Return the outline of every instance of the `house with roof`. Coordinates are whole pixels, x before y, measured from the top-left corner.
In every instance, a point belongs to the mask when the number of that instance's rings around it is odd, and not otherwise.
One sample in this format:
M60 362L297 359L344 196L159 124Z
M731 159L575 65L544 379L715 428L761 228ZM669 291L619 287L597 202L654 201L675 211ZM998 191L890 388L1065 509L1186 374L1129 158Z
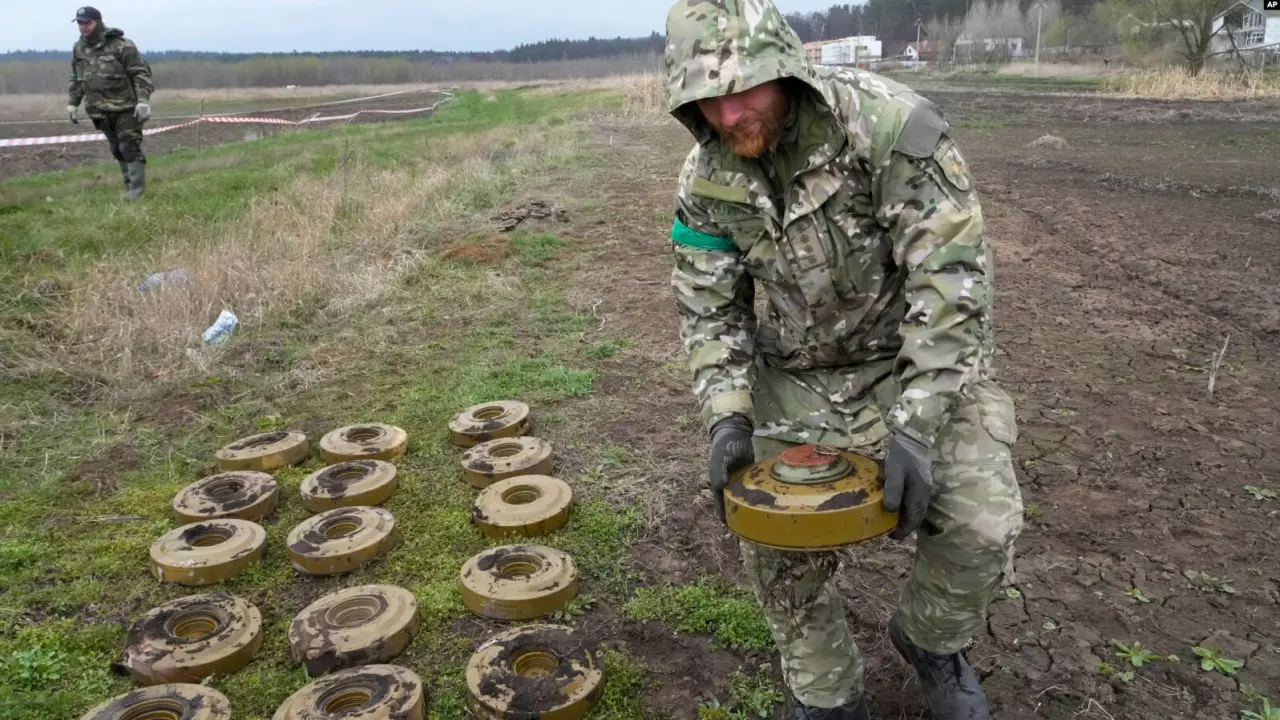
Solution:
M1233 46L1242 53L1280 53L1280 12L1274 11L1269 12L1264 9L1268 0L1239 0L1235 4L1214 19L1212 28L1215 34L1213 40L1213 51L1219 53L1231 52Z

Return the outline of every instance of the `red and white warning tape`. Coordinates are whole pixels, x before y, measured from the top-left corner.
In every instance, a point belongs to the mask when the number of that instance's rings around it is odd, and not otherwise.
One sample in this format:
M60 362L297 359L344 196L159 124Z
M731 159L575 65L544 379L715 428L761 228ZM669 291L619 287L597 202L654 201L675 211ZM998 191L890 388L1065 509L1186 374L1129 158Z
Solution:
M293 121L279 118L251 117L227 115L205 117L174 125L144 129L143 134L149 136L190 127L203 123L228 124L264 124L298 126L316 123L349 120L366 114L396 115L418 114L432 111L455 97L449 93L442 93L444 99L430 106L399 110L361 110L350 114L334 116L314 116L298 121ZM21 147L102 141L106 137L100 133L23 138L0 139L0 148L11 147Z

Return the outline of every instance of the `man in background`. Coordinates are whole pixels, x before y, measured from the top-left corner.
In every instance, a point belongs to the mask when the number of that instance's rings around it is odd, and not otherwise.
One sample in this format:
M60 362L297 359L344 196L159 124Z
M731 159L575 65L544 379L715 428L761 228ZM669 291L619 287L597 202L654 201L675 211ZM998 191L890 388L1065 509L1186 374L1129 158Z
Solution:
M105 27L100 10L86 6L78 9L75 19L81 36L73 48L72 69L67 110L70 121L78 123L77 108L83 100L87 115L108 140L111 152L121 168L126 200L135 200L144 193L146 160L142 150L143 126L151 115L149 100L154 89L149 66L134 43L124 37L123 30Z

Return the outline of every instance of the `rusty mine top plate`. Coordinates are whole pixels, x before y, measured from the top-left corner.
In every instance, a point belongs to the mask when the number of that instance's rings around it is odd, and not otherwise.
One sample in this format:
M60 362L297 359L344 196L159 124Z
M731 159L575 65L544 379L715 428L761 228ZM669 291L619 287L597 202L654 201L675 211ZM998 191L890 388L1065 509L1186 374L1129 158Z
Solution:
M883 510L883 472L876 461L858 454L825 446L803 445L787 449L778 456L752 466L734 475L725 491L726 521L735 534L758 544L780 549L818 551L854 545L887 533L897 525L899 515Z

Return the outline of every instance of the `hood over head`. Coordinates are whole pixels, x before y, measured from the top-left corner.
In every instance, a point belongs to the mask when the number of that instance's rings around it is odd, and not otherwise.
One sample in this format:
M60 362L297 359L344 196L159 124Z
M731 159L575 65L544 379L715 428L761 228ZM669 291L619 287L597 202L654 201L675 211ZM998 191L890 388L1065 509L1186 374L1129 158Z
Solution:
M700 138L709 130L694 101L743 91L773 80L791 78L808 86L830 107L832 102L808 58L802 42L771 0L678 0L668 13L665 64L667 79L666 94L668 110Z

